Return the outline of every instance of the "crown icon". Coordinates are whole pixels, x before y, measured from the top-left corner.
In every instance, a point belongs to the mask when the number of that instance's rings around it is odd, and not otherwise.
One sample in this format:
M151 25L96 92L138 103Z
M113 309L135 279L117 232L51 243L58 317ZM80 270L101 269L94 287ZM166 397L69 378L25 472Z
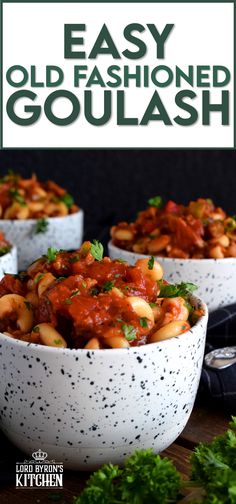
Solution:
M32 453L32 457L38 462L42 462L47 458L48 454L45 452L44 452L40 449L37 451Z

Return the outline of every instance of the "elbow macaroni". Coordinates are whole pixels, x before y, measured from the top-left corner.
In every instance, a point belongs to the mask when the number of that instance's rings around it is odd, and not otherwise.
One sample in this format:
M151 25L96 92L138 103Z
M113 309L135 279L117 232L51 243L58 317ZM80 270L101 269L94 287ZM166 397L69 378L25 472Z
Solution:
M90 242L86 242L75 253L56 251L52 258L50 250L49 261L46 255L31 265L23 277L15 279L13 275L7 275L0 281L0 326L2 332L22 340L57 348L83 348L87 350L96 350L110 348L127 349L141 344L158 342L186 332L190 327L188 307L183 297L159 298L160 289L157 283L163 279L163 270L154 259L137 261L134 267L122 262L100 257L101 247L96 250Z

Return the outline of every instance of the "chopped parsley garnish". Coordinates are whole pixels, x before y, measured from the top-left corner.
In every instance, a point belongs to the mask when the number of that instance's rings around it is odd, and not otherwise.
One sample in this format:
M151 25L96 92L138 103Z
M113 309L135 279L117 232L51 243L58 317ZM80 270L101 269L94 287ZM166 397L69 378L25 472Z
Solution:
M74 201L73 197L69 194L68 193L64 195L59 198L68 208L69 209L73 206L74 202Z
M236 215L235 215L231 217L226 224L225 229L225 230L230 232L235 230L236 228Z
M44 233L48 230L49 222L44 218L37 220L35 231L36 234L43 233Z
M158 284L160 288L160 292L159 297L168 297L168 298L180 296L180 297L184 297L188 296L194 292L198 287L195 284L191 283L186 283L182 282L179 284L165 284L161 281L159 281Z
M59 339L53 341L55 345L60 346L58 345L62 345L62 341Z
M93 287L91 290L91 295L95 296L99 294L99 289L97 287Z
M149 305L151 308L156 308L157 304L156 306L156 303L150 302Z
M152 198L151 198L148 200L148 204L151 206L155 206L157 208L161 209L163 205L163 201L161 196L156 196Z
M69 263L74 263L80 260L80 254L79 256L78 254L74 256L69 259Z
M153 256L152 255L148 262L148 269L151 270L152 270L154 266L154 262L155 260Z
M57 278L56 277L56 282L63 282L61 281L65 280L66 277L61 276Z
M10 188L9 191L9 193L12 199L19 203L22 206L26 206L26 204L25 200L18 190L19 189L14 188Z
M72 300L69 298L68 298L64 300L63 304L70 305L72 304Z
M9 245L1 248L0 249L0 256L2 256L10 252L11 248L11 246Z
M148 327L148 319L145 317L141 317L140 319L140 323L141 327L146 328Z
M34 283L38 284L37 283L44 277L44 274L43 273L39 273L39 275L38 273L34 279Z
M70 298L72 298L76 296L80 293L80 291L78 288L77 290L73 292L70 296Z
M111 290L112 290L112 289L115 285L113 281L107 281L102 287L103 292L107 292Z
M136 338L136 332L135 328L131 325L125 324L122 325L122 330L127 341L134 341Z
M92 244L91 245L90 251L93 256L97 261L101 261L103 257L103 253L104 249L102 244L97 240L93 240Z
M47 252L46 257L45 255L47 261L49 264L55 260L57 256L57 255L60 251L53 247L49 247Z
M32 332L37 333L41 332L39 330L39 328L40 327L36 326L32 329Z
M32 306L30 302L26 300L25 299L24 303L28 310L31 310Z

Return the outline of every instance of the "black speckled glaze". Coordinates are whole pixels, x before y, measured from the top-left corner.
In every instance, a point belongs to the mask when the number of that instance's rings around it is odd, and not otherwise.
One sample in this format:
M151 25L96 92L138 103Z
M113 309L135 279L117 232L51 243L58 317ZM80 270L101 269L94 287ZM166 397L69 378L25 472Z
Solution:
M165 258L156 256L156 259L163 267L165 274L165 279L172 283L178 283L182 281L195 283L198 286L197 295L204 300L208 307L209 311L213 311L220 307L226 306L236 302L236 258L215 259L187 259ZM126 251L114 246L110 241L108 245L109 253L111 259L120 258L132 264L138 259L148 257L145 255Z
M83 212L80 208L78 212L67 216L61 217L48 218L47 220L49 224L46 232L37 234L35 233L37 222L35 219L20 220L0 220L0 229L5 233L6 237L9 241L17 246L18 260L18 264L19 270L24 270L36 259L47 252L48 247L54 247L58 249L63 249L67 250L79 248L82 242L83 234Z
M30 455L37 447L46 450L50 459L63 460L66 467L83 470L91 470L106 462L119 463L135 449L151 447L157 452L163 450L173 442L184 428L192 409L198 387L203 357L207 320L207 313L190 331L176 338L136 348L89 351L83 350L65 350L24 343L0 334L0 427L13 443Z

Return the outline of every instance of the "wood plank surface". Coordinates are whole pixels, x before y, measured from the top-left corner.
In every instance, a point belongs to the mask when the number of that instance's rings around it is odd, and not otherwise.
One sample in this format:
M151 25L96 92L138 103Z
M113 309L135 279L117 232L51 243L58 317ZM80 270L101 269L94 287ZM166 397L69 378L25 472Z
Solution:
M15 488L15 462L22 459L22 454L3 437L0 437L1 451L1 461L0 470L1 478L4 483L0 490L0 504L51 504L54 502L61 504L73 504L73 496L79 495L84 486L90 473L67 471L64 472L64 488L60 490L46 490L45 488L40 490L18 489ZM188 477L190 472L189 461L193 447L201 441L208 442L216 435L223 433L227 427L230 418L222 411L218 411L205 406L196 406L185 429L179 438L167 449L161 454L172 459L177 468L181 473L184 480Z

